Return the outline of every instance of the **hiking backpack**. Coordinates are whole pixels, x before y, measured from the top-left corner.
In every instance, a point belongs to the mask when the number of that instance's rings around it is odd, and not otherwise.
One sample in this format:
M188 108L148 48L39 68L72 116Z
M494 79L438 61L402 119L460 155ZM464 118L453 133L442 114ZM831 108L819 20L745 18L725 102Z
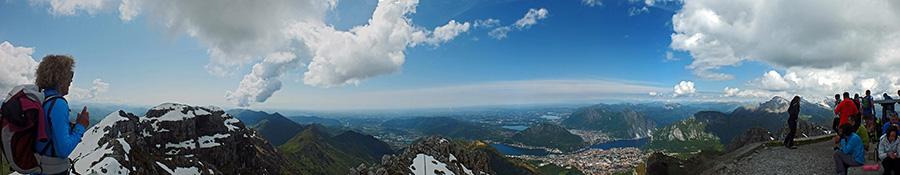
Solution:
M45 101L50 101L56 98L62 98L58 96L45 97L40 88L34 85L20 85L13 88L7 95L0 107L0 135L0 148L11 169L17 172L25 174L54 174L66 172L71 167L71 161L67 158L62 158L42 155L41 153L52 147L52 142L47 135L47 124L51 124L44 112L43 105ZM36 141L44 142L48 144L40 153L36 148Z
M862 107L863 109L867 109L871 107L869 106L872 106L873 102L872 104L872 98L869 96L865 97L864 97L862 101Z

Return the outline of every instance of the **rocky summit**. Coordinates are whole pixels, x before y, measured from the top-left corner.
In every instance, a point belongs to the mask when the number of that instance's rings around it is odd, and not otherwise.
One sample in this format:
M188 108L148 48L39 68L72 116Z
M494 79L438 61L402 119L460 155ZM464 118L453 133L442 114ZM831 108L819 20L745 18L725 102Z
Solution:
M730 152L738 149L748 144L756 142L767 141L771 141L775 139L773 135L765 129L760 127L752 127L744 132L742 135L733 138L731 142L726 146L724 147L723 151Z
M120 111L111 113L96 125L87 130L82 141L68 157L73 160L73 172L81 174L279 174L278 167L283 159L272 145L264 139L254 130L248 128L239 120L225 113L222 109L215 107L202 107L171 103L165 103L152 108L143 117Z
M382 157L382 163L368 167L362 164L358 167L350 169L350 175L376 175L399 174L413 174L417 175L432 174L480 175L495 174L490 168L488 154L482 151L469 151L459 146L451 140L440 136L431 136L427 137L423 137L421 141L410 146L406 150L403 154Z

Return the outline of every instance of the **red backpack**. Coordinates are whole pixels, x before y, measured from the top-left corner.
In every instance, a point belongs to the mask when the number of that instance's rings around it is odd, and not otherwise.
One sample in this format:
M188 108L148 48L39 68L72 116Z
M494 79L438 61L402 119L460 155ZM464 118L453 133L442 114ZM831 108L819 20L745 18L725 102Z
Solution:
M47 125L49 121L43 109L43 103L59 97L60 96L53 96L45 98L44 94L39 87L32 85L20 85L13 88L7 96L0 107L0 135L0 148L11 169L24 174L54 174L66 172L71 165L71 161L67 158L62 158L43 155L36 150L36 140L45 143L49 142L47 148L52 147L52 143L47 135ZM40 152L46 152L46 148Z

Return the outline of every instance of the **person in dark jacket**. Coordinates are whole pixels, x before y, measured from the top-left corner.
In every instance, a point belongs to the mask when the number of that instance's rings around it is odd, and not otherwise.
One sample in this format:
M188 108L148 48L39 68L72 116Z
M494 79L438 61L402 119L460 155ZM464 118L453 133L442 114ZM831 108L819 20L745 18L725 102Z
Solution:
M838 133L838 129L840 122L840 116L838 115L836 115L833 120L832 130L836 133ZM836 109L840 102L841 102L841 98L840 94L835 94L835 100L834 104L833 109Z
M883 114L881 120L883 122L887 120L889 120L888 119L890 112L894 112L895 108L894 107L894 103L881 103L883 111L882 114ZM888 93L883 93L883 100L892 100L894 99L887 94Z
M799 112L800 110L800 102L801 98L799 96L795 96L790 102L790 106L788 110L789 115L788 122L789 128L789 132L784 141L784 144L787 148L792 149L797 149L794 147L794 138L796 134L797 125Z

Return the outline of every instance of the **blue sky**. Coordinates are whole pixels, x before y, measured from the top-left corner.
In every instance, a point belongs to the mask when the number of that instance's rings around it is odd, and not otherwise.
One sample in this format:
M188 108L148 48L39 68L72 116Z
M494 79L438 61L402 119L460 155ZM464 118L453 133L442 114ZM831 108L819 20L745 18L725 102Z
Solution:
M77 64L71 100L148 106L166 102L237 107L315 110L437 108L465 106L549 103L588 103L612 101L761 101L776 95L799 95L819 101L842 91L860 92L868 88L878 93L900 90L900 74L890 68L900 66L900 27L897 21L898 2L874 2L850 4L839 1L826 1L815 7L787 8L803 2L779 1L766 2L746 1L725 2L709 1L425 1L322 0L245 2L241 1L189 2L177 1L78 1L35 0L31 1L5 1L0 7L0 58L1 64L0 89L5 91L15 85L33 81L33 68L46 54L67 54L75 56ZM868 9L863 13L841 13ZM497 31L508 30L502 38Z

